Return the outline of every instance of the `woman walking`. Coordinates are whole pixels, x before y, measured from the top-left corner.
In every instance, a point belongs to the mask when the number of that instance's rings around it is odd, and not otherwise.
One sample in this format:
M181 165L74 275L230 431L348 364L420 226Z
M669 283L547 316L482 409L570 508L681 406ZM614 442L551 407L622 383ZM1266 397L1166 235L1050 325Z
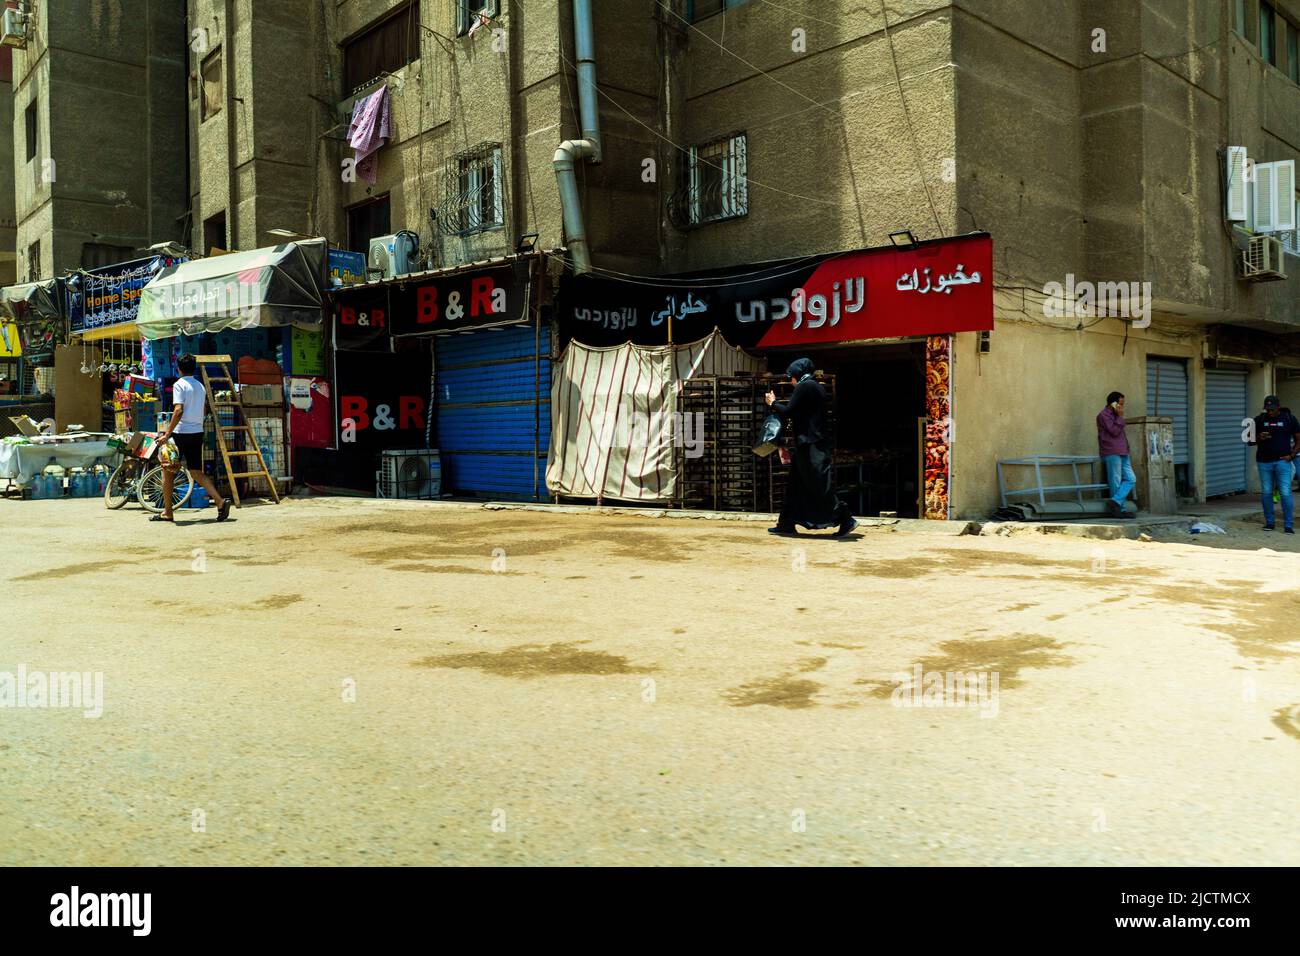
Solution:
M846 536L858 526L847 505L839 500L833 489L831 462L833 443L826 426L826 391L813 377L814 365L810 359L800 358L791 363L786 372L795 388L789 403L778 403L771 389L765 395L765 401L781 419L790 419L796 442L783 507L776 526L769 529L769 533L781 535L797 535L796 525L812 530L836 527L835 537Z

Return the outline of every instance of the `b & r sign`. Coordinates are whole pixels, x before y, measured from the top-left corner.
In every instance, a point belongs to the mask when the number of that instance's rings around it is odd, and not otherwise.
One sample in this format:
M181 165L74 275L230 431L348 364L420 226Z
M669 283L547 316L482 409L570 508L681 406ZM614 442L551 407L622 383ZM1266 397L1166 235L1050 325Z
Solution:
M352 291L344 289L335 292L335 310L340 330L385 329L394 336L432 334L515 323L525 319L526 280L520 282L513 267L468 272L437 279L394 283Z

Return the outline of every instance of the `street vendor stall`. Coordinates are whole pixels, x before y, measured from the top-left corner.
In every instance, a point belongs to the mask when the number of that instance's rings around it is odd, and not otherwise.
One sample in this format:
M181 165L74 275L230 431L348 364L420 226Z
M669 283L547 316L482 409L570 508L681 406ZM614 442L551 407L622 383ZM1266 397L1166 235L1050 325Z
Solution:
M142 290L136 324L144 342L144 368L165 396L178 373L175 362L183 354L229 356L237 389L249 430L243 436L248 451L256 446L274 477L288 476L285 442L285 380L301 364L303 374L320 375L325 371L314 362L322 353L323 304L327 287L327 242L323 237L181 263L164 269ZM217 477L218 439L230 443L244 427L226 407L215 421L209 416L204 468ZM222 383L211 397L225 403L233 399ZM261 479L249 479L251 492L265 491Z
M77 468L87 473L110 472L118 465L120 452L109 443L110 436L100 433L54 436L13 436L0 440L0 479L7 479L25 491L31 491L34 479L50 468L61 477L70 476Z

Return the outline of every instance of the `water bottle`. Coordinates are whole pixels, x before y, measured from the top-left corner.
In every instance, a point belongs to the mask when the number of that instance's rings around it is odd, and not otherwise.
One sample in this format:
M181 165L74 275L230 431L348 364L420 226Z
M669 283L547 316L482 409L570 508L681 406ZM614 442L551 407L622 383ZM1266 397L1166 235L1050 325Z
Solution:
M68 490L70 498L81 498L85 496L85 476L84 469L75 466L70 473Z
M108 468L103 464L101 459L97 458L94 463L92 475L93 474L92 490L89 496L94 497L102 496L106 491L109 478L110 477Z
M42 478L45 484L43 497L50 499L61 499L63 495L63 470L57 463L55 458L51 457L43 473Z

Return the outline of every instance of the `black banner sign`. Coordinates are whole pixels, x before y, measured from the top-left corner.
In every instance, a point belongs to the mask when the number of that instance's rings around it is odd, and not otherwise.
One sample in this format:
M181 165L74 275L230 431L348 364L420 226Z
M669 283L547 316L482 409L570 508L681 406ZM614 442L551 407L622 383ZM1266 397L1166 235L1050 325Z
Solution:
M426 335L517 323L527 318L528 263L470 271L439 278L395 283L353 291L336 290L334 310L342 349L346 338L364 338L384 330L395 336Z
M599 347L627 342L654 345L672 342L689 342L705 337L716 327L732 345L753 348L818 345L943 334L992 328L992 243L987 233L923 242L914 247L868 249L732 270L730 274L666 277L663 282L586 276L562 278L558 314L563 337Z

